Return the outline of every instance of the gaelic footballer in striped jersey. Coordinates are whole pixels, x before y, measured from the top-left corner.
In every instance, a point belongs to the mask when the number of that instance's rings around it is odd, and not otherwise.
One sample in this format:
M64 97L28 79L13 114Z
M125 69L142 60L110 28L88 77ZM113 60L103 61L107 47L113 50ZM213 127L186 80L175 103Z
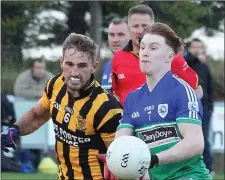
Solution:
M202 106L200 101L195 92L188 83L171 73L171 63L174 57L181 49L182 43L173 30L165 24L160 23L156 23L145 30L143 38L140 44L140 69L146 76L147 82L137 89L129 94L125 102L122 118L116 132L116 138L126 135L133 135L138 137L144 141L148 146L152 156L149 171L144 175L144 179L174 179L210 179L209 171L206 168L202 156L204 145L204 141L202 131Z
M120 104L113 95L109 94L106 90L102 89L98 82L94 78L93 73L96 71L98 63L97 58L98 47L91 38L80 34L71 33L66 39L63 45L62 57L60 62L61 64L62 72L54 76L47 82L46 87L39 102L10 128L6 133L2 135L2 149L9 154L9 148L15 148L14 143L18 137L32 133L50 119L53 121L56 141L55 147L59 165L59 169L58 180L74 179L81 180L103 179L104 164L98 160L99 153L106 153L107 148L114 138L116 129L119 124L122 110ZM12 132L13 136L11 137Z

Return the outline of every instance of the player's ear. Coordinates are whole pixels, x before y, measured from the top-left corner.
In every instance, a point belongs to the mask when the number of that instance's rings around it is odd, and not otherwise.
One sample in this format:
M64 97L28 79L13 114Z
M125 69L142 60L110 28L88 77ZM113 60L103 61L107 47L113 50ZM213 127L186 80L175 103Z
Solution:
M171 63L173 60L175 56L175 54L172 50L169 54L168 58L166 62L167 63Z
M99 64L99 62L100 61L96 60L92 62L94 63L93 64L92 73L94 73L96 71Z
M62 70L63 64L63 57L61 55L60 60L60 66Z

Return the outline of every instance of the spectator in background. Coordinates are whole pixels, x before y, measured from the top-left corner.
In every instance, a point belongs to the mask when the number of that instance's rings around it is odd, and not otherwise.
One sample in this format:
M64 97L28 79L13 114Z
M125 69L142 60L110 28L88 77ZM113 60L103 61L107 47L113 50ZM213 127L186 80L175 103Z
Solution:
M42 56L41 58L34 59L32 63L32 67L31 68L24 71L20 74L19 75L14 85L14 92L15 96L23 97L29 99L37 99L41 97L46 83L53 75L53 74L47 71L46 70L46 63Z
M108 45L113 54L122 49L127 43L129 39L130 38L129 33L127 26L127 20L126 20L122 18L114 18L110 23L108 29ZM102 79L101 84L102 88L109 90L111 89L112 85L111 73L112 71L112 62L110 59L103 67Z
M189 66L198 74L199 78L199 82L202 87L203 91L203 97L201 100L203 107L203 120L202 125L205 144L205 146L203 154L204 161L206 165L207 169L208 168L212 175L214 174L212 166L212 162L211 145L209 140L210 124L211 117L213 110L213 97L212 82L212 78L210 70L208 66L205 62L206 62L206 58L205 49L203 42L199 39L195 38L190 42L186 44L186 51L184 55L184 57L186 60Z
M149 6L145 5L138 5L130 8L128 15L128 29L130 33L131 39L125 47L121 50L116 53L115 54L112 61L112 87L114 95L119 99L121 104L123 105L128 93L136 89L146 82L146 77L141 71L139 65L139 57L140 41L142 38L144 29L148 26L151 26L154 22L154 12ZM197 74L189 67L183 57L179 53L172 62L172 73L176 74L187 82L191 85L193 89L196 89L198 80ZM148 48L155 48L154 46Z

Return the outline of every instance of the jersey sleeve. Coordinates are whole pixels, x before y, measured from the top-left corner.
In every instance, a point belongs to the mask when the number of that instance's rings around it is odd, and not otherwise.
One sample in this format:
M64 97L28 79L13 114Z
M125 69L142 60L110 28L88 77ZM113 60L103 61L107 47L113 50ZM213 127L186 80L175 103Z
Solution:
M50 107L50 99L48 97L49 90L49 86L51 79L47 81L49 82L46 83L45 89L42 96L40 100L40 102L45 108L49 109Z
M120 92L119 93L118 78L117 70L116 70L117 68L118 54L116 53L113 58L112 61L112 78L111 76L112 80L112 87L113 93L119 96Z
M132 105L132 101L130 97L130 95L129 93L125 101L124 106L124 107L121 120L119 125L117 129L117 131L122 128L127 128L134 129L134 126L132 120L132 108L131 110Z
M184 80L180 79L180 83L181 82L183 86L180 87L177 95L175 104L177 105L175 106L176 112L176 119L177 123L190 123L202 125L202 116L203 110L202 105L199 99L194 91Z
M185 60L181 54L177 54L172 62L171 67L172 73L177 75L179 77L184 80L194 89L196 89L198 85L198 76L196 72L191 68L190 68Z
M119 122L121 118L122 109L120 104L116 99L115 97L111 97L114 95L110 95L109 97L109 101L106 102L102 104L102 105L98 111L98 112L96 115L95 121L94 124L95 129L99 132L101 137L102 137L103 141L111 141L114 139L116 130L119 124Z

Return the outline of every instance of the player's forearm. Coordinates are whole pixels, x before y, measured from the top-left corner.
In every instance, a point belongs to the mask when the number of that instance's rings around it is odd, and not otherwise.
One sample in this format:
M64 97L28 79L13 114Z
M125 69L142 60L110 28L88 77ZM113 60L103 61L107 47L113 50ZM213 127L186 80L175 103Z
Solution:
M20 134L22 136L30 134L36 130L46 122L46 121L50 118L46 116L44 119L42 116L42 118L36 113L35 112L32 108L31 110L26 113L22 118L18 120L15 124L19 126Z
M180 161L193 157L197 155L201 155L203 151L204 147L204 141L202 137L195 137L191 138L187 138L182 140L171 148L167 150L161 152L157 154L159 160L159 164L166 164Z
M118 130L115 135L115 139L116 139L122 136L133 136L133 130L128 128L122 128Z

